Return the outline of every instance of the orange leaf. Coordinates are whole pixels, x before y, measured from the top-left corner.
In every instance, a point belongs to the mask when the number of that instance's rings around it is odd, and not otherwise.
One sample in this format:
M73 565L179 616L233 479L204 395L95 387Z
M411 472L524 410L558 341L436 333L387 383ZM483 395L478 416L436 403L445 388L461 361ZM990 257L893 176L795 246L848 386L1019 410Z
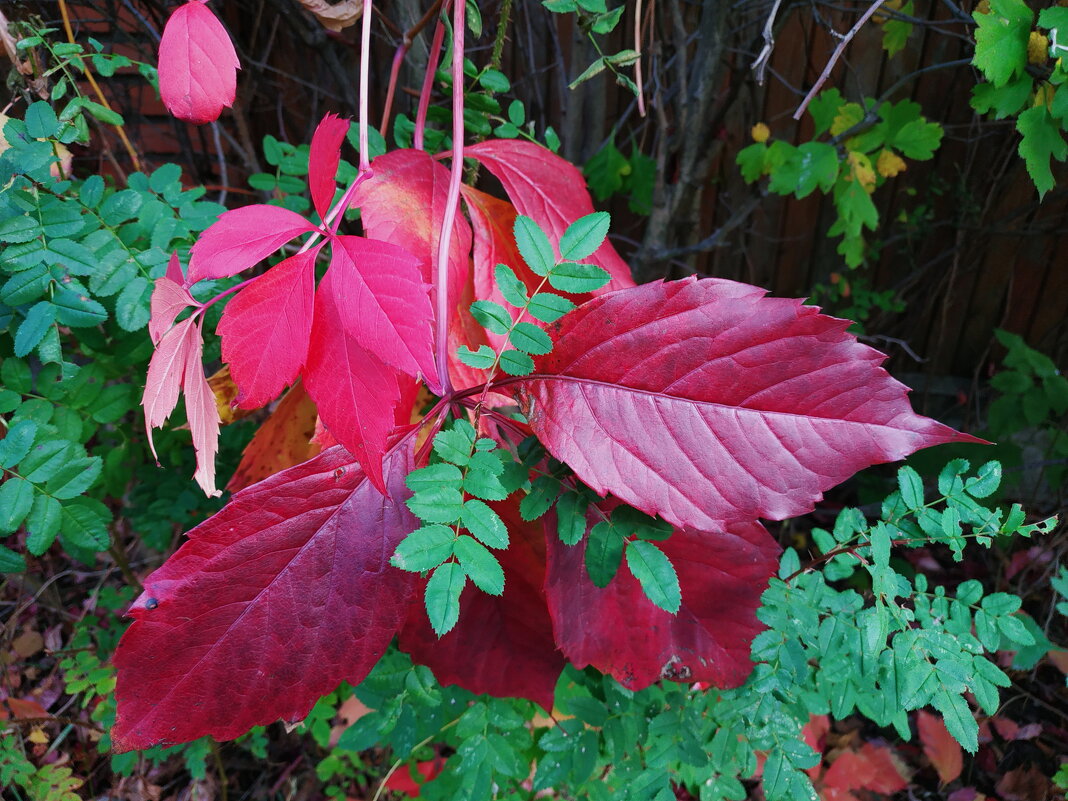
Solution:
M949 733L940 717L921 709L917 714L917 723L920 739L925 754L937 771L941 782L947 784L958 778L963 770L963 754L962 747Z
M308 460L320 452L320 446L311 442L312 437L315 432L316 410L302 383L298 382L285 395L274 411L257 432L243 453L241 462L227 486L232 492L242 489L282 470Z
M829 790L849 791L863 789L885 794L892 794L907 788L907 783L894 760L894 756L889 748L866 743L859 751L846 751L837 758L823 777L823 786ZM829 795L825 798L841 798L842 796Z
M238 388L232 378L229 366L225 365L206 380L214 396L220 419L221 425L228 425L251 414L251 410L240 409L235 405L238 393Z

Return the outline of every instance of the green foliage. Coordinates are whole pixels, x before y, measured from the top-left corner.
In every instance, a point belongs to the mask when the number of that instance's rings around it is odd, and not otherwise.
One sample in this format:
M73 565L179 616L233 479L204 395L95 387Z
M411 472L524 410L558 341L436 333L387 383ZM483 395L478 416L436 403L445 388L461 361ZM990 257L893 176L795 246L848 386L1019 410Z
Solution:
M591 191L598 201L603 202L618 193L626 195L629 209L638 215L651 213L656 171L656 161L633 146L629 158L624 156L615 145L614 137L610 137L606 143L584 164L583 171Z

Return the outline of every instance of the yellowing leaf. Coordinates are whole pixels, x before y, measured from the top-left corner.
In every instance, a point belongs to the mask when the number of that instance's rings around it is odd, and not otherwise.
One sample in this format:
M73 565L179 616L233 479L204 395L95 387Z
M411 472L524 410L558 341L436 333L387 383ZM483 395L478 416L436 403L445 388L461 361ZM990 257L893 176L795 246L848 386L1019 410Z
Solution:
M214 396L221 424L228 425L248 415L251 411L237 408L233 405L237 400L238 389L231 376L229 366L225 364L221 369L207 379L208 384Z
M876 169L879 175L888 178L893 177L906 170L907 166L904 160L890 149L883 149L878 156L876 163Z
M886 12L888 11L900 11L902 7L904 0L887 0L871 18L874 23L882 25L893 17Z
M847 181L856 181L869 195L874 191L876 183L876 176L869 157L862 153L855 151L848 151L849 174L845 177Z
M1041 106L1050 107L1055 94L1055 89L1050 83L1042 83L1037 89L1034 96L1032 104L1033 107Z
M766 142L770 135L770 129L765 123L759 122L752 127L751 134L753 140L758 143L762 143Z
M839 107L830 130L831 136L836 136L851 128L862 120L864 116L864 110L858 103L847 103Z
M1047 62L1049 53L1049 39L1044 35L1037 31L1032 31L1029 36L1027 47L1027 56L1029 64L1039 66L1043 65Z
M49 737L40 727L33 727L27 737L30 742L39 745L43 745L49 743Z

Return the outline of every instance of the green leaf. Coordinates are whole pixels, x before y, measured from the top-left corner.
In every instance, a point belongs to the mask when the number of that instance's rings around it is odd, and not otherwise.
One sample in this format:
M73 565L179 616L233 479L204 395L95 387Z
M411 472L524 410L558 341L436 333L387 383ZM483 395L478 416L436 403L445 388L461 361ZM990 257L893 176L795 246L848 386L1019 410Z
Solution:
M0 573L13 573L24 572L27 568L25 559L22 555L15 552L5 546L0 545Z
M445 562L432 573L425 590L424 599L431 626L439 637L451 630L458 620L460 608L459 600L467 579L466 573L460 565L454 562Z
M71 499L83 493L97 481L102 469L102 460L99 456L79 458L66 462L47 483L45 489L47 493L60 500Z
M8 390L24 395L30 392L32 384L32 375L28 364L23 360L12 358L6 358L0 364L0 383Z
M28 454L38 430L38 426L35 421L28 419L19 419L11 424L4 439L0 441L0 468L9 469L15 466Z
M405 479L406 486L414 493L426 490L432 490L440 486L459 488L462 480L461 470L453 464L445 463L437 463L412 471Z
M540 476L532 482L531 490L522 500L520 504L520 512L522 519L529 522L538 519L547 512L560 492L560 484L556 479L550 476Z
M463 508L462 495L459 489L448 486L427 487L416 493L406 501L407 507L417 516L425 522L451 524L459 519Z
M473 456L463 483L464 490L472 496L486 500L504 500L510 493L499 478L504 471L504 466L496 455L485 453L478 453Z
M528 354L512 349L506 349L501 353L499 365L504 372L513 376L521 376L528 375L534 371L534 362Z
M1061 133L1060 126L1055 122L1046 106L1040 105L1028 109L1021 113L1017 120L1017 129L1022 137L1019 147L1019 153L1024 160L1027 170L1041 197L1054 187L1055 183L1050 166L1051 157L1063 162L1068 154L1068 146Z
M18 215L9 218L0 223L0 241L11 243L22 243L31 241L43 233L37 220L28 215Z
M59 324L74 328L80 328L96 326L106 321L107 313L104 307L98 302L64 288L55 292L52 301L55 307L55 319Z
M610 523L601 520L590 530L584 559L587 571L592 582L597 586L603 588L609 584L618 570L623 556L624 542L618 532L614 530Z
M482 87L494 93L504 93L509 91L511 87L510 81L500 70L488 69L479 76L479 82Z
M558 536L565 545L572 546L580 541L587 528L587 521L586 517L587 503L585 498L574 492L568 492L559 497L556 506Z
M924 489L922 479L914 469L906 465L899 469L897 479L902 498L908 509L913 510L921 508L924 504Z
M996 87L1004 86L1008 81L1024 72L1027 66L1027 45L1034 14L1023 0L990 0L990 13L972 13L978 25L975 33L976 47L973 62Z
M610 224L610 215L605 212L596 212L578 219L567 228L560 239L560 252L562 260L579 261L591 255L602 246L607 236Z
M642 540L627 542L626 551L626 560L631 572L639 582L647 598L656 606L672 614L677 614L681 604L681 593L676 572L667 556L652 543Z
M992 460L981 466L976 477L968 479L964 485L966 491L975 498L986 498L993 494L1000 485L1002 478L1002 467L1000 462Z
M74 444L63 440L46 440L32 448L28 454L19 465L19 472L32 483L43 483L54 477L65 464L76 456Z
M556 266L549 275L549 282L552 287L560 291L576 294L589 293L601 288L611 281L611 276L607 271L596 265L565 262Z
M538 320L548 323L554 322L561 317L576 308L573 302L563 297L550 292L538 292L531 298L527 309L531 316Z
M21 357L28 355L41 341L48 330L55 322L56 310L55 306L47 301L41 301L30 308L15 334L13 351L16 356Z
M472 351L466 346L461 346L457 351L457 356L462 363L476 369L488 369L492 368L496 360L496 355L493 349L486 345L480 345L477 351Z
M901 152L905 157L917 160L929 160L940 145L943 134L943 129L939 124L920 119L916 119L906 124L891 137L887 137L886 143Z
M45 139L52 137L56 134L59 124L57 117L53 109L47 102L39 101L32 104L27 108L24 119L27 134L32 138Z
M92 551L106 551L110 543L105 519L92 507L74 502L62 505L60 520L60 532L65 538L79 547Z
M997 592L986 596L981 603L981 608L991 615L997 617L1013 614L1019 610L1021 606L1021 599L1017 596L1010 594L1001 592Z
M1030 98L1033 88L1033 80L1029 75L1025 74L1018 79L1012 81L1001 87L997 87L987 82L980 83L972 88L971 107L980 114L993 113L996 119L1003 119L1016 115L1024 106ZM1054 97L1052 111L1057 116L1058 97L1065 93L1058 90ZM1068 94L1063 98L1068 101Z
M513 321L510 313L501 305L492 301L477 301L472 303L470 309L472 315L478 323L491 332L500 335L506 335L512 326Z
M533 272L540 276L545 276L552 270L556 261L552 246L547 236L532 218L521 215L516 218L513 229L517 247L524 260Z
M504 589L505 579L503 569L495 556L482 544L470 536L462 535L455 542L454 553L467 575L478 588L490 595L501 595Z
M412 572L422 572L436 568L452 556L456 533L444 525L434 524L421 527L412 532L401 541L390 560L391 564L400 569Z
M544 330L531 323L521 321L515 324L509 338L510 343L519 350L529 354L538 355L548 354L552 349L552 341Z
M124 126L125 123L122 115L96 102L83 98L79 98L80 104L89 114L101 122L109 125L118 126Z
M433 449L438 456L444 460L453 464L463 466L469 462L474 446L475 437L473 428L465 421L456 420L451 428L440 431L434 438Z
M942 713L944 722L948 731L961 746L970 753L976 753L978 746L978 726L965 700L960 695L947 692L939 692L932 699L932 704L938 711Z
M613 140L609 139L605 144L583 167L583 173L587 180L590 190L598 201L603 202L622 189L625 178L631 168L629 162L618 149ZM599 59L586 72L598 67L597 72L604 68L604 61ZM577 85L578 80L571 85Z
M771 169L770 191L785 195L792 193L800 200L819 188L824 192L830 191L836 181L839 170L839 159L837 151L831 144L820 142L807 142L796 148L788 159Z
M736 157L736 162L740 169L743 179L748 183L752 183L758 180L764 175L767 164L768 149L767 145L761 142L755 142L740 150Z
M480 541L491 548L503 549L509 546L509 537L507 527L499 515L495 511L482 501L477 499L470 499L465 502L460 519L463 526Z
M133 332L144 328L148 323L150 315L150 309L149 305L152 289L152 284L142 276L137 276L124 287L116 299L115 316L116 321L123 330Z
M1034 638L1020 619L1012 615L1006 615L997 618L997 624L998 628L1005 637L1015 644L1020 645L1033 645L1035 641Z
M14 476L6 479L0 486L0 534L5 534L15 531L29 512L33 502L34 490L32 484L21 477Z
M50 548L59 530L62 510L60 502L54 498L43 494L37 494L25 523L28 534L27 539L27 550L35 556L40 556Z
M511 268L503 264L497 264L494 273L497 286L505 300L516 308L523 308L527 303L526 287L517 277Z

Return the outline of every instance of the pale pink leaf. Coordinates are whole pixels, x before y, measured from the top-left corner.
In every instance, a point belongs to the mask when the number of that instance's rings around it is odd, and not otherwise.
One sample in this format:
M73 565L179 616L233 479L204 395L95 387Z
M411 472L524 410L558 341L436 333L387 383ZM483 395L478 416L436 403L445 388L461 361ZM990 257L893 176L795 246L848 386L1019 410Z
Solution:
M340 148L349 129L349 121L334 114L326 114L318 125L312 137L309 156L309 184L314 207L321 219L325 219L336 190L335 178L340 159Z
M176 282L167 274L156 279L150 302L151 314L148 329L153 344L158 345L164 335L170 328L179 314L186 308L199 305L184 286Z
M152 434L153 428L162 426L176 406L181 388L189 350L195 347L199 336L195 325L197 321L195 317L188 317L162 335L150 360L142 402L149 445L155 458L156 454Z
M188 2L175 10L165 25L159 47L158 75L160 95L168 110L178 118L199 124L210 122L217 119L223 108L233 105L236 88L236 72L240 65L232 43L225 29L213 12L200 2Z
M192 284L205 279L229 277L247 269L276 251L283 245L301 234L316 230L315 226L296 212L276 206L257 204L224 212L215 223L201 234L192 248L188 282Z
M196 456L196 467L194 478L208 497L221 495L215 484L215 459L218 449L219 427L220 422L215 397L205 377L202 365L203 338L199 327L193 327L189 336L191 344L185 351L186 363L183 373L183 387L187 417Z

